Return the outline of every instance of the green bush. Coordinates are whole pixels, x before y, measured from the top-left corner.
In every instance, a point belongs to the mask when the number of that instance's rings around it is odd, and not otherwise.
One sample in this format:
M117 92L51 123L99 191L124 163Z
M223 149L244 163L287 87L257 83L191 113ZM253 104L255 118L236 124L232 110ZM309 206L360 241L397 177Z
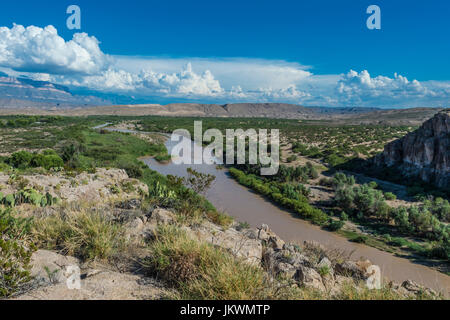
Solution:
M10 296L31 280L30 269L30 261L32 254L36 249L30 240L31 220L16 217L10 210L4 210L0 209L0 298Z
M6 160L12 167L20 169L25 169L31 167L42 167L46 169L61 167L65 166L63 160L54 150L45 150L39 154L37 153L33 154L26 151L20 151L12 154L10 158Z
M390 192L386 192L385 194L384 192L384 196L386 200L396 200L397 198L398 197L394 194Z
M290 163L295 161L297 160L297 156L296 155L292 155L290 156L285 160Z
M13 153L9 159L8 161L10 165L16 168L26 168L30 166L30 163L33 157L34 156L30 153L26 151L18 151L20 152Z
M119 163L119 168L124 169L130 178L134 178L137 179L142 177L143 175L143 170L138 164L130 162L123 162Z
M53 168L59 168L64 166L64 163L61 157L56 154L50 154L46 153L48 154L38 154L34 155L30 163L31 167L41 167L47 169L47 170Z
M366 241L367 243L368 237L364 235L359 235L354 238L350 240L353 242L360 243L364 243L365 245Z
M328 225L328 229L332 231L337 231L341 229L344 226L345 222L341 220L330 220L329 224Z

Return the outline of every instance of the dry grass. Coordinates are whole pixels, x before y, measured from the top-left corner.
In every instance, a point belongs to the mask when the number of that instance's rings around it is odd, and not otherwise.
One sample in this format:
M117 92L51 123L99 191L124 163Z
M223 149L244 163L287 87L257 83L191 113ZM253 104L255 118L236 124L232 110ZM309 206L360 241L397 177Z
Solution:
M149 244L149 255L142 263L144 267L150 274L159 276L178 289L179 295L174 298L185 299L239 300L264 299L289 299L295 296L290 288L276 288L261 268L250 265L234 257L226 251L206 243L201 243L188 237L184 231L172 226L160 228L156 240Z
M124 236L124 230L121 225L111 220L106 210L92 209L82 207L77 210L63 209L52 215L35 220L33 231L33 235L36 240L39 247L58 251L65 255L70 255L78 257L84 260L106 260L112 257L118 252L123 251L126 247L127 243Z

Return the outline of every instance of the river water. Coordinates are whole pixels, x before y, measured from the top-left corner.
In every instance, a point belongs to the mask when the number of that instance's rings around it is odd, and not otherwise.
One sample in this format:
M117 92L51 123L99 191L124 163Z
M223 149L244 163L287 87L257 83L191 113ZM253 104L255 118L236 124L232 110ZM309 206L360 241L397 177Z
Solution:
M186 169L190 167L200 172L212 174L216 176L215 182L206 195L207 199L219 210L224 212L233 217L238 221L247 222L253 227L258 227L266 223L278 235L286 241L301 244L305 241L315 241L329 247L342 249L348 252L353 252L352 256L354 260L361 258L368 259L381 268L382 276L385 280L392 280L399 283L405 280L410 279L444 294L450 297L450 277L423 265L362 244L354 243L334 233L326 231L304 220L297 218L289 212L264 198L245 187L240 185L230 177L226 169L220 169L215 165L202 164L184 165L177 165L172 162L166 164L160 163L152 158L147 158L143 161L152 169L164 175L186 176ZM178 142L167 139L166 146L170 154L172 149ZM193 148L202 149L198 145L192 144ZM115 130L125 132L131 132L128 130Z

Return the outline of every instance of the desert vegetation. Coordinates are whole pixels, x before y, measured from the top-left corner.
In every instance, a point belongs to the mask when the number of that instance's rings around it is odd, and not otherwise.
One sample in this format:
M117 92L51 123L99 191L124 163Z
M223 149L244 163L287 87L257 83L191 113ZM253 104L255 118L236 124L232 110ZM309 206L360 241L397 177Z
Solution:
M0 185L0 297L16 296L36 289L31 272L31 256L38 250L49 250L65 256L72 256L85 263L98 262L111 266L121 265L122 271L135 272L136 262L144 276L160 279L170 290L164 293L164 298L189 299L398 299L408 297L387 286L375 291L368 290L363 283L341 286L339 293L322 292L312 288L286 282L271 271L248 263L228 250L189 236L188 229L213 224L218 232L246 232L249 228L248 223L234 222L231 217L217 210L204 196L215 177L189 169L186 178L163 176L152 170L139 159L150 155L161 161L168 161L167 150L160 140L145 140L135 135L92 128L100 124L119 122L116 117L93 117L81 118L34 116L0 117L0 174L8 177L4 186ZM326 158L325 146L317 146L322 155L307 154L312 147L288 140L301 135L301 130L312 131L307 136L313 139L315 130L324 131L322 124L305 123L294 120L246 119L206 119L204 129L234 127L282 127L284 132L296 129L285 140L295 148L295 157L304 157L316 160L302 165L295 165L297 158L291 157L292 165L282 165L277 175L266 177L259 176L260 166L239 166L228 168L232 176L241 184L294 212L299 217L334 232L346 231L344 227L348 222L369 226L376 236L389 245L400 247L409 246L424 256L448 260L448 233L449 205L447 199L437 197L425 199L412 206L390 207L387 202L396 200L396 194L383 191L375 184L358 184L352 176L339 173L324 179L323 168L318 168L317 161L329 166L333 166ZM80 185L92 183L99 168L122 168L129 178L137 179L148 187L145 191L129 181L110 184L109 194L116 196L114 202L105 199L96 203L68 202L36 184L30 183L25 177L35 175L64 177L70 183ZM134 235L130 235L130 221L114 214L128 205L128 194L133 194L138 205L132 208L148 221L156 210L162 208L173 213L173 222L160 224L136 245ZM192 119L170 119L150 117L130 118L136 120L136 129L155 132L167 132L180 127L192 128ZM333 193L333 203L328 207L317 207L312 204L310 186L324 184ZM411 128L393 128L379 143L403 134ZM324 280L331 271L329 266L320 265L317 259L315 272ZM370 244L365 235L342 234ZM423 239L425 244L417 245L411 238ZM85 179L74 179L82 173L89 174ZM350 134L351 130L344 127L343 134ZM369 128L374 135L379 129ZM291 248L287 255L298 252ZM62 186L54 185L51 190L56 190ZM13 193L3 192L12 189L17 190ZM347 151L341 155L353 156Z

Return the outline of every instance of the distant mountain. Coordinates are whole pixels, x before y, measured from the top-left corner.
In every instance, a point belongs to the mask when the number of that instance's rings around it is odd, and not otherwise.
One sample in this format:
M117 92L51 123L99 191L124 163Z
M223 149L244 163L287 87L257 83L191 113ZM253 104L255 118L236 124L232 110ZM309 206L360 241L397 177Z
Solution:
M67 87L60 85L44 81L38 81L23 77L11 77L4 73L0 73L0 108L21 108L25 107L36 108L69 107L105 105L110 104L107 100L92 96L73 95Z

